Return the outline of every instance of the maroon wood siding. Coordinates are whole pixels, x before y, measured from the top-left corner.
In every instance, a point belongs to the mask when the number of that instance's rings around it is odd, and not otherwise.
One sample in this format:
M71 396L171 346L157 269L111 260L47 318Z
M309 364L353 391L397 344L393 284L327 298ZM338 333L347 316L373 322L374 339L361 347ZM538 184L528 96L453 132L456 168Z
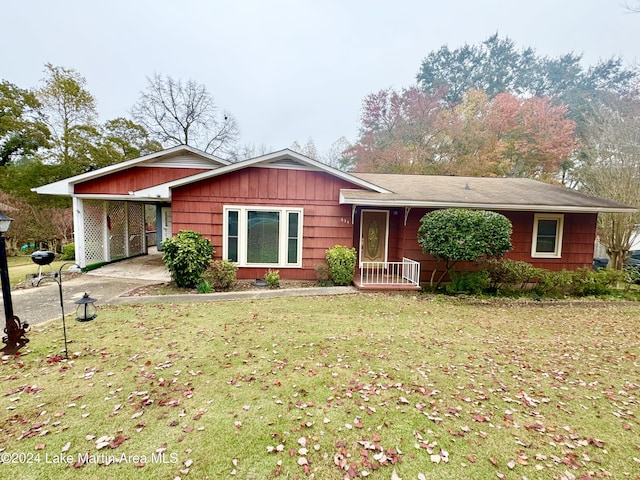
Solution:
M592 265L596 232L597 214L565 213L561 258L533 258L531 254L534 220L534 212L515 212L499 211L512 222L513 229L512 238L513 250L507 254L506 258L528 262L538 267L556 271L564 269L572 270L581 267L588 267ZM407 219L407 225L403 228L404 218L404 209L390 209L390 216L389 261L398 261L405 257L416 260L421 262L421 278L422 282L428 282L432 272L436 266L435 260L429 255L423 253L417 241L417 234L421 217L430 210L422 209L412 209ZM356 225L359 226L360 208L356 215ZM353 238L359 238L359 228L357 228ZM472 269L474 265L463 265L462 268Z
M133 167L128 169L110 174L102 177L83 182L74 186L74 194L98 194L127 195L129 191L134 191L157 185L200 173L207 169L187 168L138 167Z
M222 258L222 235L223 207L227 205L244 206L266 206L303 208L303 239L302 268L288 268L278 267L281 279L303 279L316 280L314 266L325 261L325 251L337 244L353 247L353 231L351 221L351 206L338 204L340 188L354 188L354 185L323 172L254 167L241 170L174 189L172 195L172 227L174 235L180 230L187 229L199 232L211 240L216 250L214 258ZM250 279L264 277L265 268L239 268L238 278Z

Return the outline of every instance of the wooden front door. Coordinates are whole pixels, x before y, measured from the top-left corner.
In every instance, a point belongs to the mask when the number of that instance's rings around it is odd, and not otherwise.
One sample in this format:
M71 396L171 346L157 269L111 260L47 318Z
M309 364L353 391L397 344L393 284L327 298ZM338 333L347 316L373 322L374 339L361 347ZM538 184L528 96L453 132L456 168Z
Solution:
M363 210L361 215L360 242L360 263L365 262L387 262L388 229L388 211L372 210Z

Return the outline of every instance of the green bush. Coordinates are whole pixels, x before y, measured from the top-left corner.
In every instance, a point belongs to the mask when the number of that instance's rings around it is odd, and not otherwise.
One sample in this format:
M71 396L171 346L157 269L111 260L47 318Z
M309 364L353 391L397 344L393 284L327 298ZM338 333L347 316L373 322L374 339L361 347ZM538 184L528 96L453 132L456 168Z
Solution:
M603 269L594 271L587 267L571 271L564 270L556 272L541 270L538 283L534 289L539 295L552 297L573 296L592 296L607 295L611 293L616 284L625 280L625 272L611 269Z
M62 247L62 251L61 260L75 260L75 245L74 243L71 243L67 244Z
M439 278L436 285L439 286L447 274L451 275L457 262L468 261L477 261L484 258L499 258L512 248L511 240L512 226L510 221L504 216L496 212L457 208L430 211L421 218L421 224L418 230L418 240L423 252L431 255L438 261L431 277L431 285L433 285L439 262L444 260L445 264L444 271Z
M208 281L214 291L223 291L231 289L237 280L237 266L234 262L227 260L214 260L209 262L208 266L203 275L203 279Z
M589 268L585 267L573 271L572 294L576 296L595 296L611 294L615 285L624 282L625 278L624 271L612 269L601 269L595 272Z
M345 246L337 245L326 251L326 259L329 267L330 277L334 284L339 285L349 285L354 278L356 261L357 257L355 248L350 248Z
M469 272L452 273L451 278L451 283L447 285L446 289L448 293L467 293L475 295L482 294L490 285L490 277L488 272L484 270L479 270L481 271Z
M533 291L540 296L559 297L569 295L571 290L572 272L564 270L560 271L550 271L541 269L538 276L538 281Z
M624 281L629 284L635 284L640 283L640 267L633 265L625 265L623 272L624 272Z
M269 288L275 288L279 287L280 277L279 270L273 270L269 269L265 274L264 278Z
M162 244L163 252L163 261L169 270L174 281L179 288L194 288L199 284L215 250L211 243L208 239L202 238L202 234L189 230L182 230L174 237L164 240Z
M480 263L481 269L486 270L490 279L490 288L498 290L511 287L512 288L524 289L526 285L536 279L539 275L539 269L527 262L508 259L487 259Z

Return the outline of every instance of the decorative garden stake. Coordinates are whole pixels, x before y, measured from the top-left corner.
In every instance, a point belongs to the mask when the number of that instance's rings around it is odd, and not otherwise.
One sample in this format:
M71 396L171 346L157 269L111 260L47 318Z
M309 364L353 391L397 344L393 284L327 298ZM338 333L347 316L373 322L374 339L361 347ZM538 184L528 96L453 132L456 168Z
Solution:
M8 270L5 239L4 235L8 230L13 219L0 212L0 278L2 289L3 302L5 313L5 327L4 332L7 336L3 336L2 341L7 345L2 349L5 353L14 354L30 340L26 338L26 331L29 326L26 322L22 324L18 317L14 315L11 294L11 289Z

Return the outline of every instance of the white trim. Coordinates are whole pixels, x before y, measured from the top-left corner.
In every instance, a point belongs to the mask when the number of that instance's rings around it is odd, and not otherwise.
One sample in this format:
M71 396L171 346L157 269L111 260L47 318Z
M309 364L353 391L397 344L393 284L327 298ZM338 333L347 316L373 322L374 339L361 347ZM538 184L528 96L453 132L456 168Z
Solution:
M532 240L531 257L534 258L561 258L562 250L562 245L564 222L564 214L537 214L534 215L534 220ZM556 229L555 246L553 252L537 252L538 229L539 221L542 220L556 220Z
M514 204L457 203L453 202L403 200L369 199L351 199L345 196L343 192L340 192L339 200L339 204L343 204L352 205L358 207L397 207L430 208L436 209L445 208L469 208L483 210L546 212L581 213L598 213L602 212L621 213L636 213L638 209L631 207L611 207L552 205Z
M245 268L302 268L303 234L303 208L235 205L225 205L223 208L223 227L222 258L229 260L228 245L228 216L230 211L234 211L238 212L238 256L237 266ZM280 213L279 244L278 257L280 261L276 264L262 264L248 263L247 260L248 249L247 244L247 232L248 212L257 211L276 212ZM297 234L298 241L297 258L295 263L288 263L288 213L298 213L298 229Z

